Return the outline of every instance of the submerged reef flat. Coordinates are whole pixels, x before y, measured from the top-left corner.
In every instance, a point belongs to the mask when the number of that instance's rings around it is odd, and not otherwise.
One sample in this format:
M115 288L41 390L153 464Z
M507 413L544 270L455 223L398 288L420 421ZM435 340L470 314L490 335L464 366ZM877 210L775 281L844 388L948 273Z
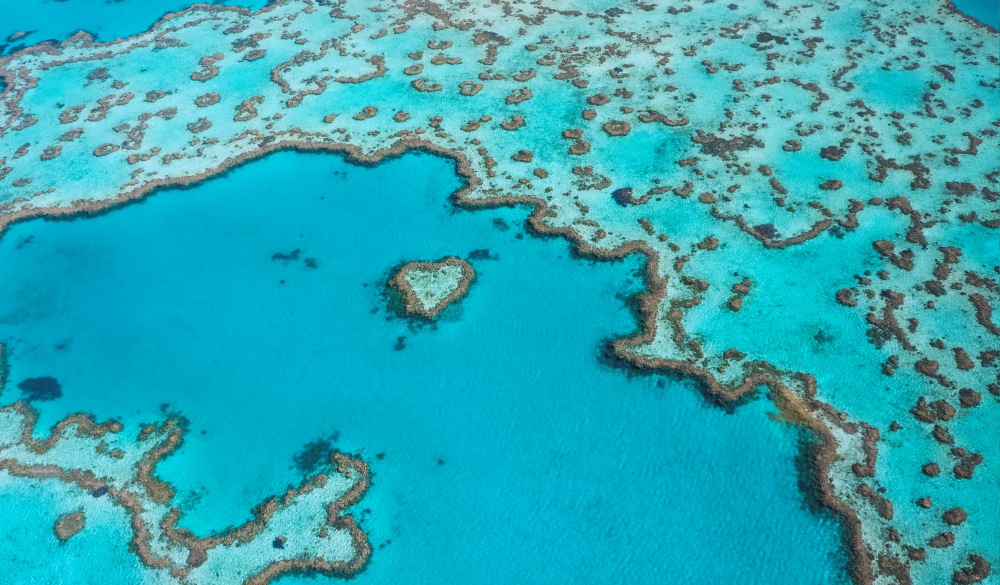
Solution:
M1 60L3 117L0 121L0 227L24 218L96 212L162 187L192 183L279 149L339 151L364 164L416 148L451 157L467 185L453 199L470 208L515 204L534 206L528 223L536 233L563 235L584 255L610 259L637 252L647 258L640 335L614 342L613 354L628 365L689 375L719 402L737 402L766 391L787 419L813 430L811 486L820 501L844 519L852 573L856 583L972 583L986 580L1000 554L997 422L1000 418L1000 191L997 30L957 15L949 1L888 5L869 0L800 4L793 2L565 2L468 5L449 2L343 2L334 7L307 0L287 0L257 11L201 6L167 16L148 32L109 43L96 43L83 32L63 43L33 46Z
M474 269L468 262L456 257L449 257L435 262L411 262L402 266L388 283L390 287L396 288L402 295L406 314L433 320L447 307L466 294L475 275Z
M130 548L145 566L158 572L168 582L213 583L218 575L226 575L226 583L265 584L285 574L308 572L346 577L359 571L368 560L370 544L351 516L340 513L358 500L370 484L366 463L336 452L326 466L297 486L254 507L252 520L203 539L178 525L183 513L174 501L175 488L156 477L156 465L181 447L185 423L177 417L145 426L133 437L116 420L98 424L88 415L73 415L56 424L46 439L33 438L38 414L23 401L0 409L0 472L16 477L43 482L59 481L73 486L95 498L109 498L129 515L132 534ZM86 528L84 513L80 510L60 516L54 527L55 537L64 542Z

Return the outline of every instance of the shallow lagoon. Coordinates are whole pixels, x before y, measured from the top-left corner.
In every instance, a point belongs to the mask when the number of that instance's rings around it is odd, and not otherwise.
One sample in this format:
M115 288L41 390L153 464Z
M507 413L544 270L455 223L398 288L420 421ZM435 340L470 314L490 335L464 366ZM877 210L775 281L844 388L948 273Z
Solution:
M148 422L176 409L191 420L191 433L179 454L160 465L160 476L178 485L186 526L202 534L244 520L255 503L301 478L304 446L321 439L371 462L375 483L356 511L377 550L360 583L493 582L648 582L845 583L837 522L805 510L796 472L796 429L770 420L771 404L760 399L730 414L705 403L692 385L652 376L632 377L601 363L602 342L636 327L623 299L639 290L639 258L608 264L574 259L566 242L523 235L525 208L469 212L451 207L446 195L460 185L447 160L414 154L366 170L334 156L278 153L190 189L166 192L97 217L67 221L38 220L13 226L0 242L1 293L0 338L9 352L10 381L2 396L6 403L18 398L17 382L33 376L54 376L62 385L63 397L39 405L44 427L75 411ZM388 310L382 286L394 267L405 261L469 255L478 276L467 297L444 312L436 326L414 328Z

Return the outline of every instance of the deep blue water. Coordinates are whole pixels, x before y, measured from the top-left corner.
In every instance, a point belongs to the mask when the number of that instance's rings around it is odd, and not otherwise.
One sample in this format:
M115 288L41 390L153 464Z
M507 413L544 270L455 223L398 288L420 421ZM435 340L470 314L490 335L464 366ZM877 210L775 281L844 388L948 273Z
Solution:
M190 0L3 0L0 5L0 56L46 40L64 40L81 29L90 33L99 41L108 41L138 33L147 29L165 14L183 9L197 2ZM197 3L236 6L253 9L261 8L267 4L267 0L205 0ZM32 33L17 40L7 42L8 37L15 32L27 32Z
M952 0L958 10L982 22L990 25L995 28L1000 28L1000 3L996 0Z
M54 376L62 385L63 397L40 404L43 427L76 410L132 421L151 421L174 409L191 419L191 433L180 453L161 464L160 476L176 484L187 513L181 524L203 534L246 519L252 504L302 478L294 459L309 442L324 438L344 451L361 453L372 465L374 486L356 510L377 551L358 583L844 583L839 524L805 509L795 467L798 431L768 418L773 405L761 399L728 414L704 401L692 384L652 376L630 376L601 362L602 342L636 327L624 298L640 289L639 258L600 264L573 258L565 241L524 235L525 209L457 211L446 198L459 184L447 160L411 154L366 170L329 155L278 153L190 189L167 191L99 216L68 221L37 220L13 226L0 242L0 339L9 349L10 382L1 397L5 403L19 398L15 383L32 376ZM387 310L382 288L391 268L401 262L466 254L485 249L494 259L471 260L478 276L467 298L446 310L437 326L416 329ZM24 523L24 510L13 507L18 522L0 521L0 540L17 538L3 532ZM0 569L17 572L18 562L0 554ZM294 262L271 259L300 250ZM40 556L66 554L38 549Z

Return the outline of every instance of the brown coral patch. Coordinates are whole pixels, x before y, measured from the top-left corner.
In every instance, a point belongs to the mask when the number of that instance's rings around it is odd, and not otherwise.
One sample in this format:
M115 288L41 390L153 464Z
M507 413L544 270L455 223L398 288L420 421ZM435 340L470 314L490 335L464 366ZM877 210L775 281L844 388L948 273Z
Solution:
M530 89L526 88L521 88L510 93L505 99L506 104L512 105L521 103L532 98L532 93Z
M960 525L966 521L968 517L968 515L964 509L960 508L951 508L942 514L942 520L947 524L953 526Z
M411 86L416 90L420 92L435 92L440 91L444 88L441 84L435 83L428 83L426 78L421 77L416 79L411 82Z
M459 91L461 95L466 96L473 96L479 93L483 89L484 85L470 80L462 82L459 86Z
M591 105L595 105L599 106L607 103L611 100L606 94L602 93L598 93L587 98L587 103Z
M376 115L379 109L370 105L363 108L361 112L353 116L353 119L359 121L363 121L368 119Z
M81 136L84 132L82 128L75 128L62 134L59 138L60 141L65 142L70 142L75 140Z
M960 568L953 573L952 580L956 585L970 585L981 582L987 578L991 572L991 567L989 562L981 556L975 554L967 556L971 566Z
M42 154L40 155L40 159L44 161L53 159L59 156L63 148L62 146L49 146L44 149Z
M516 130L524 126L526 124L522 116L515 115L510 118L506 120L501 123L501 127L505 130L512 131Z
M85 526L85 517L83 509L61 515L57 520L54 526L54 531L58 539L63 543L81 531Z
M241 122L247 122L257 117L258 113L256 106L264 103L264 96L258 95L244 100L236 107L236 113L233 118L234 121Z
M931 538L928 543L932 548L945 548L953 546L955 543L955 538L953 533L949 532L943 532Z
M119 145L108 143L97 146L93 152L94 156L101 157L106 156L120 149Z
M221 98L219 94L214 92L210 92L199 96L195 99L194 103L199 107L207 107L215 104L219 102Z
M845 154L845 150L838 146L828 146L820 149L820 155L821 157L831 161L839 161Z
M197 120L196 122L190 123L186 126L188 130L193 133L200 133L205 131L209 129L212 125L211 121L206 118L202 117Z
M218 52L201 58L199 62L203 70L195 72L190 75L191 80L195 81L204 82L217 76L219 72L219 68L215 64L225 58L223 54Z
M689 122L688 118L681 116L675 120L670 118L666 115L652 109L648 109L641 113L640 113L638 117L641 122L648 123L658 122L670 127L679 127L686 126Z
M255 61L262 58L266 55L266 50L259 48L247 51L243 56L242 60L249 62Z
M406 314L426 319L434 319L448 306L465 295L475 277L475 273L471 265L466 261L456 257L448 257L435 262L411 262L403 266L388 283L389 287L396 288L403 296ZM433 271L446 265L461 267L462 277L457 287L434 307L425 307L412 289L409 282L405 277L410 271L415 270Z
M616 137L628 135L631 129L630 124L626 121L614 120L616 121L610 121L604 124L602 128L609 136Z

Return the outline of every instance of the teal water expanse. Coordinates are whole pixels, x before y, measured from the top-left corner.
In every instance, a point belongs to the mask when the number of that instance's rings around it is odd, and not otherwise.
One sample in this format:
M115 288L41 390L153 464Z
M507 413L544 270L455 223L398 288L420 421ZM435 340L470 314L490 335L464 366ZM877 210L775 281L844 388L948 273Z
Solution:
M336 157L285 152L269 156L194 188L164 192L97 217L16 224L0 241L1 305L0 338L9 352L10 381L2 396L5 403L20 398L15 384L29 377L50 376L60 381L62 398L38 404L44 427L77 410L130 421L151 421L174 409L190 419L191 432L180 452L160 465L160 477L175 484L188 512L180 524L202 534L245 520L252 504L300 479L303 447L318 440L363 456L373 467L373 488L355 509L376 550L359 583L561 582L658 583L674 579L692 583L845 583L838 522L807 510L796 480L796 428L770 420L771 403L757 399L730 414L704 401L693 384L609 368L600 360L602 341L635 329L625 299L641 288L639 258L603 264L572 258L567 242L524 236L525 208L464 212L449 205L447 195L460 185L448 160L413 154L365 170ZM415 329L386 309L382 288L394 265L474 252L475 281L467 298L446 310L436 326ZM21 519L0 521L4 540L27 512L16 506L2 512ZM0 567L18 572L23 562L4 555ZM36 555L61 554L53 537Z

